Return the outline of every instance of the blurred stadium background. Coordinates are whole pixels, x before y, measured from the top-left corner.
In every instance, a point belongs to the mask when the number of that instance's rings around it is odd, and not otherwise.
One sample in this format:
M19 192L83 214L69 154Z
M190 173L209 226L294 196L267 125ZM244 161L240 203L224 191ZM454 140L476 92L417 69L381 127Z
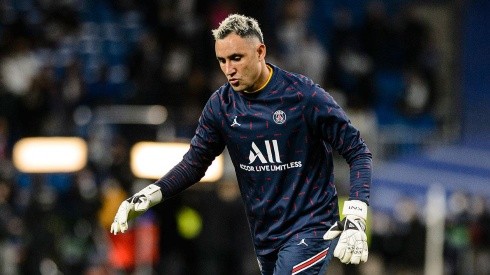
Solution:
M0 0L0 274L227 274L240 275L259 274L232 168L225 151L216 176L159 205L137 220L128 234L109 236L109 227L120 201L153 180L139 168L181 160L179 151L161 151L159 159L146 163L138 157L135 145L187 142L192 135L201 109L211 93L225 81L214 58L214 43L210 32L227 14L237 12L258 18L265 35L269 61L290 70L306 74L329 90L350 115L353 123L361 130L375 157L370 213L370 261L358 267L333 264L333 274L490 274L490 57L490 2L486 0L375 0L259 0L237 1L202 0ZM337 158L337 184L340 194L348 194L347 166ZM70 139L50 141L53 137Z

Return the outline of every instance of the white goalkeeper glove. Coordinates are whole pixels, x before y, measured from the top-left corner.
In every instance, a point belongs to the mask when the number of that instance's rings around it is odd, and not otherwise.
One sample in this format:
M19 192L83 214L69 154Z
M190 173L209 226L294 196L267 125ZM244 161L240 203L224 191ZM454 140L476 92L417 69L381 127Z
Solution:
M159 186L151 184L146 187L135 194L131 197L123 201L119 207L112 224L110 232L115 235L119 232L124 233L128 228L128 221L132 220L142 214L146 211L151 207L161 202L162 198L162 193Z
M334 251L334 256L340 259L341 263L352 264L358 264L361 262L366 262L368 258L368 252L367 237L365 233L367 212L367 204L358 200L345 201L342 214L346 217L342 221L336 222L325 234L323 238L326 240L331 240L340 235L338 243Z

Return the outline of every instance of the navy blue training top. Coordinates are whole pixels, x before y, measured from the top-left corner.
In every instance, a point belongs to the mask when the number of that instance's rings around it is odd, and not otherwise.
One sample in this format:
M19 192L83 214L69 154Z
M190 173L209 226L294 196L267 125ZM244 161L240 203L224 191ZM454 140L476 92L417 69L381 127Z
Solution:
M227 147L234 167L249 223L257 255L264 255L274 250L291 238L321 237L338 218L338 206L336 189L334 185L332 150L336 150L350 165L350 199L357 199L369 203L369 190L371 182L372 157L358 130L351 124L346 114L327 92L307 77L285 71L271 64L267 64L273 69L273 74L266 86L261 91L251 94L234 91L228 82L211 95L201 115L195 135L192 139L190 148L180 163L155 183L161 187L164 198L168 198L182 191L200 180L213 160Z

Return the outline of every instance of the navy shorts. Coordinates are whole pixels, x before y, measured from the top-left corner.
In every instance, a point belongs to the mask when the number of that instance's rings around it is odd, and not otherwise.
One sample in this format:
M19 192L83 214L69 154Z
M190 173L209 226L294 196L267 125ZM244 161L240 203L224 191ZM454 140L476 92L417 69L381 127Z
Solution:
M260 270L262 275L324 275L333 256L333 252L338 241L338 238L331 241L326 241L322 238L307 238L299 240L294 239L283 245L280 249L269 254L257 256Z

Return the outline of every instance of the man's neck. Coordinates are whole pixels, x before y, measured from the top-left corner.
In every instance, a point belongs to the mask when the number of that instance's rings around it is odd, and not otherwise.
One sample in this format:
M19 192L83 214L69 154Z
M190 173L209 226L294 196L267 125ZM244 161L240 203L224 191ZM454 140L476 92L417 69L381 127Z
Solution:
M265 64L265 65L267 69L266 71L265 69L260 78L263 79L264 79L263 84L258 87L260 88L258 88L253 91L244 91L244 93L255 93L260 91L264 89L270 81L271 77L272 79L273 69L267 64Z

